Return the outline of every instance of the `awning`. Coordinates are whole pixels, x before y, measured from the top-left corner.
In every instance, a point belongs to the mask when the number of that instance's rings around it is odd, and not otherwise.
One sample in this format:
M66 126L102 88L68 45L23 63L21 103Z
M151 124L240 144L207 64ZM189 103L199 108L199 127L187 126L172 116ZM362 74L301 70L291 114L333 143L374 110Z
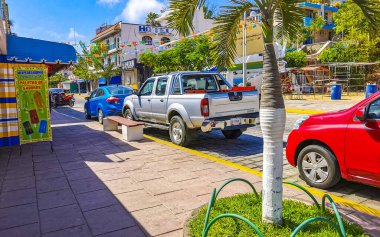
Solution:
M60 64L70 64L76 62L76 52L73 46L68 44L59 43L16 36L12 35L7 35L7 54L6 59L10 62L29 62L33 63Z
M111 78L109 84L112 85L122 84L121 83L121 76L114 76L112 77Z
M102 85L107 83L106 80L106 78L99 78L98 81L99 86L101 83Z

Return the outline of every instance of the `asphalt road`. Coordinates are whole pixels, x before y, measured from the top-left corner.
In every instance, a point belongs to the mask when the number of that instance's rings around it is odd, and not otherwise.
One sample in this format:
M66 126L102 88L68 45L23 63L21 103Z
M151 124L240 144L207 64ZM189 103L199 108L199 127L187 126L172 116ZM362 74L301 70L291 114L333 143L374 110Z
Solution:
M247 130L241 137L235 140L229 140L225 139L221 132L214 132L206 134L202 133L190 144L189 148L241 165L257 170L262 171L262 162L263 142L260 125ZM380 189L352 182L341 181L337 186L327 191L333 194L366 205L375 209L380 210ZM88 121L84 118L83 107L85 100L77 96L76 104L73 108L63 107L58 108L54 111L64 116L75 117L78 121ZM296 182L305 185L307 184L299 178L297 168L290 166L284 156L284 179ZM285 148L287 137L291 131L294 123L297 119L306 115L294 114L287 113L286 127L284 135L284 148ZM151 128L145 128L144 133L170 142L168 131ZM335 104L322 102L321 107L325 110L332 110L337 107ZM305 102L305 109L307 109L309 102ZM341 103L339 108L345 108ZM96 123L96 118L92 120ZM318 105L313 104L314 107ZM347 107L351 104L347 104Z

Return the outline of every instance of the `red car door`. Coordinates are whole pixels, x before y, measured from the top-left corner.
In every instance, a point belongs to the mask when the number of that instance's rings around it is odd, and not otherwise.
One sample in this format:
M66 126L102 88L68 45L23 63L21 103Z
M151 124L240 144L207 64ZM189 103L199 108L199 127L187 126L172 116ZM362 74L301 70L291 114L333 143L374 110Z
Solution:
M346 138L346 147L345 151L346 157L345 161L348 174L366 179L380 181L380 96L378 96L366 104L365 114L365 120L361 121L354 116L352 120L348 123Z

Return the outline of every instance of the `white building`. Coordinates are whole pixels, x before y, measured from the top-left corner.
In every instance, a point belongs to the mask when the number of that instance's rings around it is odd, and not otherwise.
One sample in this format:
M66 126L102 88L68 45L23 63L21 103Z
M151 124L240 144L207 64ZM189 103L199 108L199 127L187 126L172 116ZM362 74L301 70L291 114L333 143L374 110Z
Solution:
M212 28L214 24L214 20L212 19L206 19L205 16L203 9L196 9L194 13L193 21L194 31L191 33L197 34L208 31ZM167 19L171 11L170 10L163 13L162 13L160 17L156 19L162 26L166 26L168 22L167 23Z
M143 65L139 64L138 59L138 55L146 50L150 50L168 42L179 39L178 34L172 29L165 27L157 27L146 25L119 22L111 26L103 25L96 30L96 35L91 41L94 43L103 43L109 46L108 56L105 64L112 62L118 67L122 68L122 84L135 87L136 89L138 84L150 76L146 69Z

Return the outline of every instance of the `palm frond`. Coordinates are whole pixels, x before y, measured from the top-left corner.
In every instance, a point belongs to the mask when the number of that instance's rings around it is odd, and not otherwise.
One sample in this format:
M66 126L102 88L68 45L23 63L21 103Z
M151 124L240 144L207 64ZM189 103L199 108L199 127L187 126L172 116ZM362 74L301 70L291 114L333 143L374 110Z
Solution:
M277 3L276 8L274 11L274 23L277 30L277 36L279 39L293 37L297 34L299 30L303 25L303 10L298 6L299 0L278 0Z
M169 0L169 10L170 12L168 18L168 26L175 29L184 36L190 35L191 31L194 31L194 27L192 22L194 15L196 9L204 6L206 0Z
M236 43L237 35L239 28L240 21L244 13L254 6L252 3L244 0L233 0L229 1L234 5L220 7L222 8L220 14L216 19L216 26L213 27L212 32L215 34L214 37L212 49L212 55L215 59L214 63L220 68L226 68L231 66L236 55Z
M365 17L366 17L370 24L370 27L374 30L379 30L380 28L380 0L352 0L352 2L359 6L359 7L362 11Z

